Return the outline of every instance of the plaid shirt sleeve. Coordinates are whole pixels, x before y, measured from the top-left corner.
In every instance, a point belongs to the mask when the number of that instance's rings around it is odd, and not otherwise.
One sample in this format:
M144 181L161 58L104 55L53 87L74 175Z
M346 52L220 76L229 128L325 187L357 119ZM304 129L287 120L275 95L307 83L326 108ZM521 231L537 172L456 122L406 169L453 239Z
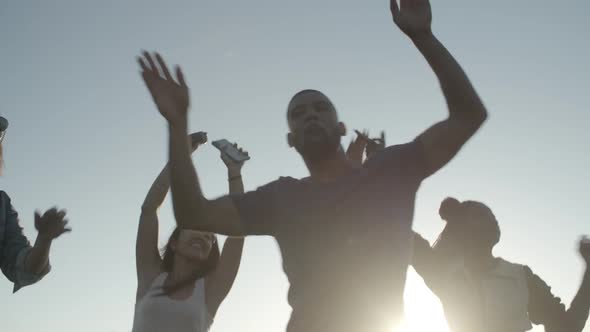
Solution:
M0 216L3 220L0 224L3 230L0 234L2 235L0 247L1 248L0 257L0 268L7 278L14 283L13 293L17 291L21 288L35 283L42 279L51 269L49 263L39 275L25 271L25 261L32 247L23 232L22 228L19 224L18 214L11 205L10 198L4 192L0 192L0 198L1 202L0 209Z

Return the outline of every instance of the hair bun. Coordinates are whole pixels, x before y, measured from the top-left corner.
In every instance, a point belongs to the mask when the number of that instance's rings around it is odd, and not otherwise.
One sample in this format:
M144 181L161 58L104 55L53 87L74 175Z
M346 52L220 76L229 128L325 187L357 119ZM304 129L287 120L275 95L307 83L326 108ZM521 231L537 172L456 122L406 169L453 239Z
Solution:
M461 202L455 198L447 197L442 202L439 210L439 214L443 220L448 221L446 222L456 219L460 211L461 207Z

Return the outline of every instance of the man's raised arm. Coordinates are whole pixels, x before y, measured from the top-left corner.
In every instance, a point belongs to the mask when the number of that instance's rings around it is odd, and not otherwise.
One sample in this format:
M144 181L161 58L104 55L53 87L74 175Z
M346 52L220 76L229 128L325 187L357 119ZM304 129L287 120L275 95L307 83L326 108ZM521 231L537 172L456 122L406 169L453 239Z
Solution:
M175 217L180 227L229 235L244 235L244 231L237 211L232 200L228 195L215 200L208 200L203 196L195 169L190 156L190 145L187 137L188 125L189 91L180 67L176 67L176 81L172 76L161 56L157 53L153 56L145 52L138 60L142 71L142 76L160 113L167 119L169 127L169 160L173 206Z
M394 22L413 42L432 68L439 81L448 106L449 114L447 119L432 126L418 137L424 147L426 160L429 174L433 173L448 163L456 154L464 144L480 127L487 117L487 111L464 71L451 54L433 34L431 28L432 15L429 0L400 0L400 5L398 6L397 0L391 0L390 4Z

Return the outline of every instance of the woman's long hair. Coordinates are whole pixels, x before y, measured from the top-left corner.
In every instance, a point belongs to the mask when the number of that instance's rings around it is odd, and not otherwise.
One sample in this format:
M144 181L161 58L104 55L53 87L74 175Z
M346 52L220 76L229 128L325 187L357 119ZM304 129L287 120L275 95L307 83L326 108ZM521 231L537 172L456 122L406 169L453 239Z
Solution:
M184 279L171 284L162 286L162 295L166 295L168 296L174 292L206 276L215 269L219 261L220 253L217 239L214 235L212 246L209 254L206 260L197 264L193 273ZM162 251L162 269L170 274L174 268L174 258L175 254L172 248L172 243L178 240L181 230L178 226L172 233L166 245Z
M481 202L471 201L467 201L461 202L454 198L450 197L442 201L439 211L441 218L447 222L445 227L435 242L433 246L434 251L440 259L450 259L462 254L463 248L461 235L470 219L478 219L485 224L487 229L485 237L482 241L491 248L500 240L500 231L498 223L490 208Z

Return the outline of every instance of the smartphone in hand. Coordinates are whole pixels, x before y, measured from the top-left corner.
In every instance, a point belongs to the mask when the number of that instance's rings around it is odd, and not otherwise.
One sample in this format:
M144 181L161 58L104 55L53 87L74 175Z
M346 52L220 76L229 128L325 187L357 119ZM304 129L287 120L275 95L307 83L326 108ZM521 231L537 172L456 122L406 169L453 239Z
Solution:
M212 142L213 147L214 146L234 161L240 163L250 159L250 157L244 153L239 151L232 143L225 139L221 139Z

